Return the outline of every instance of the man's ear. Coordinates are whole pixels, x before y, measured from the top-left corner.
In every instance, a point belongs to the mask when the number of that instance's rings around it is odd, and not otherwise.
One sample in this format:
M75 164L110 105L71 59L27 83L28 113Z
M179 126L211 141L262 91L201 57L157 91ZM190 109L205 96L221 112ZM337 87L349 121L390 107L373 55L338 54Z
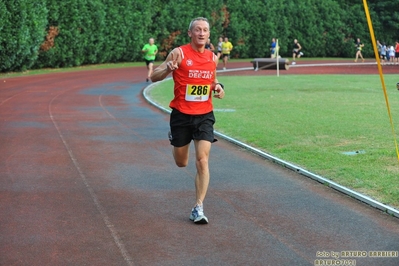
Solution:
M188 35L191 39L191 31L188 31Z

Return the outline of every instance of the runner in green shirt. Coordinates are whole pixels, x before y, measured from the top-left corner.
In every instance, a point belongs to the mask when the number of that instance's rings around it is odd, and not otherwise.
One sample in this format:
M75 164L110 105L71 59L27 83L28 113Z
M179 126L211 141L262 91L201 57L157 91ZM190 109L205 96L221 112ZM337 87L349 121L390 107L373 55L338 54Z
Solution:
M146 82L149 82L151 76L153 71L153 62L155 61L156 55L158 52L157 46L154 43L154 38L150 38L149 41L149 43L144 45L143 49L142 47L142 51L144 54L144 60L145 60L148 72Z

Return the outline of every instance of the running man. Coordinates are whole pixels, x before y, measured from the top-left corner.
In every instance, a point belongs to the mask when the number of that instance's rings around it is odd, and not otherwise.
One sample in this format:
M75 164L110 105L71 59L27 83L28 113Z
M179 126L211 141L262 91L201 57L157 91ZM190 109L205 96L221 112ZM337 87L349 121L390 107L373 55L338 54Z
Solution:
M153 70L153 64L155 60L157 52L158 52L157 46L154 43L154 38L150 38L149 41L149 43L144 45L143 49L142 47L142 51L144 54L144 60L145 60L148 72L147 75L146 82L149 82L149 80L152 74Z
M205 47L207 49L213 52L214 52L215 49L213 44L212 44L210 39L208 39L206 44Z
M223 70L227 70L226 69L227 62L230 56L230 53L233 48L233 46L231 42L230 43L227 37L226 38L225 36L224 41L222 44L222 50L223 66Z
M357 40L355 44L356 50L356 57L354 61L355 62L357 62L359 55L362 60L363 63L364 61L364 59L362 55L362 51L361 53L363 46L364 48L364 44L362 42L361 44L360 38L357 38Z
M209 50L205 49L205 45L210 36L210 29L208 19L199 17L192 20L189 26L188 35L191 39L190 43L173 49L164 62L158 67L154 71L151 77L153 82L162 80L172 73L174 84L174 97L169 105L172 110L170 117L170 132L169 136L170 142L173 147L172 152L175 162L178 167L184 167L188 166L190 142L194 140L196 167L195 185L196 197L196 201L189 218L195 223L200 224L208 224L208 218L204 215L203 204L208 188L210 179L209 164L209 157L211 148L211 144L215 141L214 136L214 128L215 118L213 113L212 96L219 99L224 97L224 86L216 79L216 68L218 59L216 55Z
M294 39L293 50L293 60L292 64L295 65L296 63L296 58L298 58L299 59L303 53L299 51L302 49L302 48L300 44L297 39Z
M223 37L219 37L219 39L217 47L217 53L218 59L220 59L222 52Z

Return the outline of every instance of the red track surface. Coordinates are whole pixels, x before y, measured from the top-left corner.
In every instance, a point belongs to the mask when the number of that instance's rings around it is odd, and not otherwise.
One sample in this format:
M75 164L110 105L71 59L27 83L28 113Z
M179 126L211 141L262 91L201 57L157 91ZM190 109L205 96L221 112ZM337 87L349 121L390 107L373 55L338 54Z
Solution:
M87 71L0 79L0 265L313 265L316 259L331 259L331 256L323 258L316 252L367 251L399 251L399 224L398 220L319 184L259 158L222 140L213 146L211 168L212 182L204 207L211 224L199 227L188 220L189 211L194 201L193 180L195 169L192 161L185 170L174 166L166 136L169 117L147 104L141 97L145 68L133 68ZM323 73L378 73L376 65L367 66L359 62L359 66L321 67L294 67L280 74ZM348 257L361 265L399 265L397 253L395 258ZM239 72L227 72L223 74L266 75L272 72L247 70ZM384 66L384 73L398 73L399 66ZM249 63L231 63L227 67L252 67Z

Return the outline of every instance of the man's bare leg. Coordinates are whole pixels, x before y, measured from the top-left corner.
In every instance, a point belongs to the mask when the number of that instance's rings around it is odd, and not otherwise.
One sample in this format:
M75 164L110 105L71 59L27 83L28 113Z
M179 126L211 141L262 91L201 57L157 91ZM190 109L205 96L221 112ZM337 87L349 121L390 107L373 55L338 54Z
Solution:
M148 68L148 79L150 79L152 75L153 71L153 63L149 63Z
M196 202L191 214L190 219L196 223L203 224L209 223L207 219L203 212L203 204L208 188L210 179L209 166L209 157L211 146L211 142L203 140L194 140L196 159L196 164L197 172L195 178ZM182 147L174 147L172 152L177 166L182 167L187 166L189 157L189 144Z
M226 56L224 56L223 59L223 68L226 69L227 61L228 57Z
M189 157L189 148L190 144L188 144L182 147L174 147L172 151L173 156L176 164L178 167L186 167L188 163Z
M195 178L196 198L196 204L202 205L206 195L208 188L210 180L209 163L209 155L211 147L211 142L203 140L196 140L194 141L196 153L196 163L197 173Z

